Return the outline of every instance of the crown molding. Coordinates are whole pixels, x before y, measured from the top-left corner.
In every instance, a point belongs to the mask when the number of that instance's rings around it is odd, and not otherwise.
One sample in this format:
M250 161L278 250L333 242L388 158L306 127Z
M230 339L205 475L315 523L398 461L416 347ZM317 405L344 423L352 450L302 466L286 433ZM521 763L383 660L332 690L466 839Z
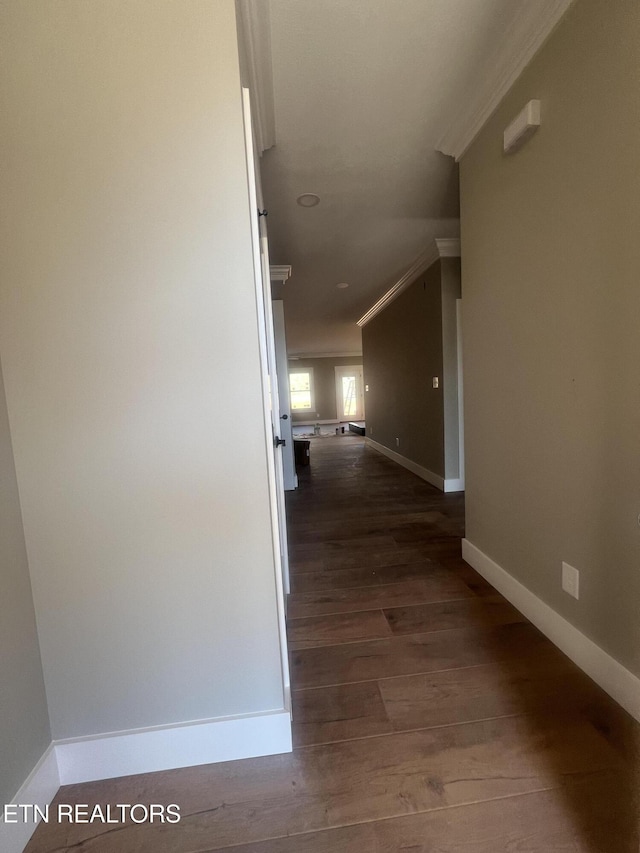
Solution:
M270 277L271 281L286 282L290 278L292 271L291 265L270 265Z
M242 83L249 88L251 96L252 112L256 144L260 155L275 144L275 116L271 40L270 11L269 0L236 0L239 35L244 51L245 69L246 80Z
M460 257L460 238L436 238L425 252L421 254L393 286L356 322L358 326L363 327L383 310L414 282L417 277L428 269L433 263L441 258L450 257Z
M520 4L521 10L503 34L499 48L492 56L490 66L476 76L481 83L480 87L473 90L449 122L449 126L436 145L437 150L458 160L462 157L508 91L560 21L575 0L538 0Z

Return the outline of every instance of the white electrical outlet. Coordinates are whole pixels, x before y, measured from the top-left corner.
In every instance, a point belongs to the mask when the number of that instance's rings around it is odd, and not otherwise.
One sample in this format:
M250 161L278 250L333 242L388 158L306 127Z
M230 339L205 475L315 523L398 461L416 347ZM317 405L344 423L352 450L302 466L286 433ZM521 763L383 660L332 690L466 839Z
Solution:
M439 377L433 377L432 380L432 385L434 389L440 388L439 387Z
M567 563L563 562L562 565L562 589L570 595L579 600L579 571Z
M399 437L396 437L395 442L396 440L396 446L399 447L400 445L400 441Z

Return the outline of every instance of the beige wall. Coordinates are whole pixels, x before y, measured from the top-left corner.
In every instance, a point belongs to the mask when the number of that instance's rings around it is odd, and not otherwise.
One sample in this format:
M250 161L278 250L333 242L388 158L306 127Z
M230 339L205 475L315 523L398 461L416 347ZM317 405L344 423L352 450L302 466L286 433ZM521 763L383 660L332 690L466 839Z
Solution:
M22 523L1 371L0 374L0 673L0 805L10 802L51 741L42 669Z
M460 295L460 261L455 258L444 258L434 264L363 328L363 344L365 383L370 387L365 396L367 411L367 436L414 462L443 479L458 478L457 356L456 347L456 300ZM432 378L439 377L439 389L433 389Z
M444 478L444 418L442 388L432 389L432 376L442 377L443 367L442 340L442 323L441 264L437 261L395 300L363 328L363 347L365 382L370 388L365 396L367 415L367 435L376 441Z
M640 4L635 0L578 0L461 161L461 178L467 498L467 536L472 542L628 668L640 676L640 407L638 367L640 360L640 171L637 164L640 145ZM536 135L515 155L502 155L502 131L530 98L541 99L542 123ZM561 591L562 560L581 570L579 602Z
M233 0L125 0L16 3L2 4L3 114L1 194L6 211L0 236L4 261L0 299L0 343L53 735L61 738L282 708L283 700L265 450L250 225ZM258 425L247 437L229 429L234 422Z
M292 413L292 422L306 422L314 420L338 420L336 393L335 368L341 366L362 365L363 361L362 356L349 356L345 357L329 357L306 359L289 359L289 370L308 368L313 368L314 384L315 408L312 413L306 412Z

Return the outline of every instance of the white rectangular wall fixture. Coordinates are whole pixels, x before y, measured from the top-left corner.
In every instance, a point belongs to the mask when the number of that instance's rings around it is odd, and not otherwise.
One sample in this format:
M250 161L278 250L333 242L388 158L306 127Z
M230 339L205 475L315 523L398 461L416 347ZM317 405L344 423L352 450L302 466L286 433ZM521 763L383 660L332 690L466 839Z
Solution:
M540 115L541 113L539 100L530 100L523 109L504 131L503 140L504 153L512 153L519 149L535 132L540 125Z
M562 589L574 598L579 599L579 571L575 568L565 562L562 562Z

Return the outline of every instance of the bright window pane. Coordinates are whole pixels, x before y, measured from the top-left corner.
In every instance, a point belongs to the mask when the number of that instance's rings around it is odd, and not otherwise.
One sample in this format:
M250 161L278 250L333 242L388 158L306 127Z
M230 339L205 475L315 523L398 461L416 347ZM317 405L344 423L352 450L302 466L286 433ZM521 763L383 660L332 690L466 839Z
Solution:
M290 388L292 392L299 391L310 391L310 373L294 373L290 375Z
M310 391L291 391L291 410L310 409L311 407L311 395Z
M297 372L290 374L289 379L290 386L291 408L293 411L298 410L310 410L312 407L311 372Z
M356 390L356 380L355 376L342 376L342 390L344 417L355 417L357 411Z

